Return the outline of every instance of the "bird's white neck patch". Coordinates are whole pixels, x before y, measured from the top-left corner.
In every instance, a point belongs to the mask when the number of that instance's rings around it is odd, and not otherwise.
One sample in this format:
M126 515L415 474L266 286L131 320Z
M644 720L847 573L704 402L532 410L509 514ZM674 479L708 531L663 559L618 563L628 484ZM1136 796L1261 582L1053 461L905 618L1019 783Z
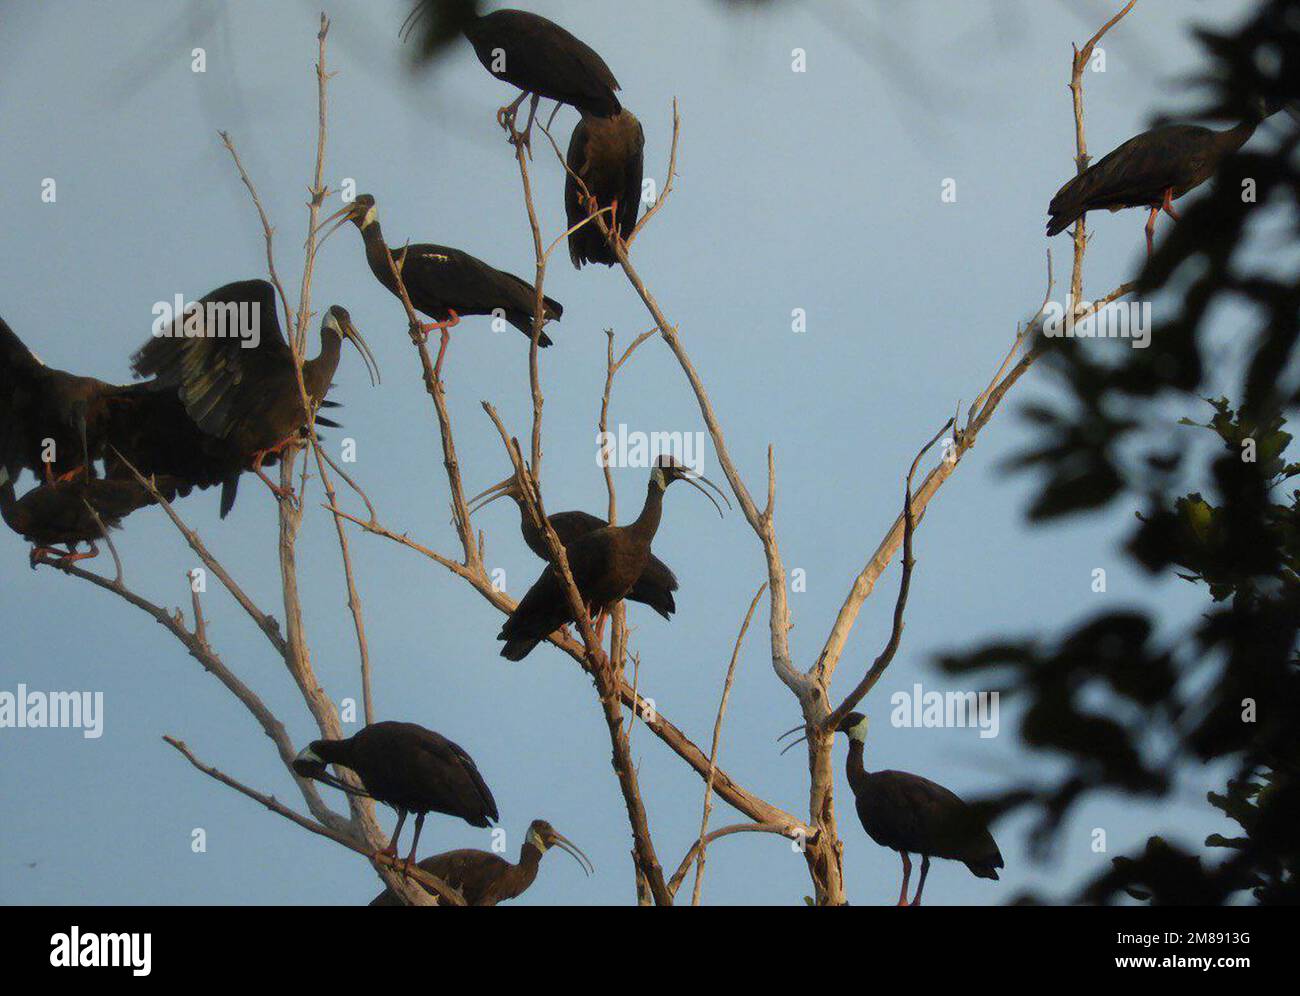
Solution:
M865 742L868 725L868 721L865 717L854 726L849 728L848 732L850 739L860 742Z
M376 207L372 205L367 210L362 220L361 227L365 228L377 222L377 216Z
M526 843L533 845L540 853L545 853L547 848L540 835L537 830L531 829L527 832Z

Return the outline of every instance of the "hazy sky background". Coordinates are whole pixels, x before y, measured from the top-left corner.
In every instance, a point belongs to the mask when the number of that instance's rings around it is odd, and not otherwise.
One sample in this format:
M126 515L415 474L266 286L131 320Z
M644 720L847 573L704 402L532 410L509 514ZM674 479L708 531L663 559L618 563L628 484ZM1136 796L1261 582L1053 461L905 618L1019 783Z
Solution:
M777 522L786 567L806 570L808 592L791 595L797 665L814 659L850 582L901 506L902 475L919 445L984 386L1045 289L1045 204L1074 167L1068 80L1071 41L1083 42L1119 4L1030 2L776 3L758 13L728 14L721 3L674 0L632 13L624 3L529 2L602 52L645 128L647 175L663 181L676 96L684 122L676 193L635 245L635 262L695 358L750 490L762 494L765 447L774 443L779 471ZM149 333L152 304L266 273L259 220L215 131L228 128L276 226L279 272L296 295L315 133L316 7L308 4L112 2L0 7L0 206L6 278L0 313L48 364L113 380L129 380L128 357ZM108 594L47 569L30 573L20 539L0 529L0 687L104 692L105 736L86 741L77 730L0 730L0 899L9 903L365 903L380 887L366 862L202 776L159 739L171 733L232 776L300 804L291 780L245 710L150 619ZM627 903L633 899L629 832L594 691L571 660L545 645L519 665L497 657L500 614L443 569L384 540L352 535L373 661L378 716L420 722L459 742L476 759L499 804L513 859L529 820L542 816L585 848L599 870L590 880L557 851L521 903ZM893 729L888 699L896 690L953 688L932 664L936 655L1008 634L1056 632L1101 610L1156 605L1174 628L1203 605L1192 585L1134 574L1117 547L1132 510L1031 529L1023 516L1034 482L1002 467L1028 438L1015 409L1053 386L1031 373L932 505L915 542L918 561L901 652L869 700L868 767L914 770L972 798L1045 768L1021 749L1010 705L993 740L968 729ZM331 3L328 182L374 193L389 242L441 241L528 276L533 255L515 164L493 115L515 92L487 75L463 41L429 72L412 75L397 36L406 3ZM317 262L314 307L344 303L378 355L385 382L371 390L356 353L345 351L333 397L346 405L328 444L357 440L359 475L386 524L450 555L456 548L435 422L399 304L372 278L354 230L338 232ZM643 691L705 750L740 617L765 573L758 543L738 510L721 521L698 493L672 488L655 550L682 580L673 623L630 604ZM573 268L558 250L546 286L567 308L544 359L546 503L550 509L605 509L594 439L608 326L624 345L651 322L620 271ZM1203 800L1214 773L1197 771L1161 806L1101 799L1079 808L1048 862L1030 860L1021 819L994 828L1008 867L997 884L940 861L925 890L928 903L996 903L1031 887L1059 895L1156 831L1187 844L1228 828ZM1086 77L1089 145L1099 155L1143 128L1154 114L1196 104L1184 80L1199 67L1191 23L1235 23L1249 4L1148 2L1106 39L1107 72ZM475 318L457 328L444 374L468 493L503 478L509 466L478 401L488 398L521 437L529 425L526 342ZM804 754L777 755L774 737L801 716L769 665L764 604L742 652L720 762L745 787L798 815L807 811ZM333 529L315 487L298 555L316 676L335 699L360 698L355 649ZM274 501L248 476L233 515L221 523L213 491L178 506L258 603L280 618ZM803 860L778 836L736 835L710 849L705 902L797 904L810 888ZM281 661L214 581L204 604L219 654L285 721L297 745L318 735ZM697 404L668 349L651 340L619 374L610 420L634 430L702 431ZM660 858L670 873L698 832L703 782L642 727L632 739ZM187 608L192 554L159 510L136 515L117 537L130 584L155 602ZM840 738L835 760L849 897L860 905L894 901L900 862L865 836L853 813ZM1133 274L1143 251L1141 212L1096 216L1085 287L1100 295ZM862 613L834 686L842 696L885 642L898 579L895 563ZM542 569L521 541L515 509L500 503L476 519L516 598ZM533 180L547 238L563 231L562 169L539 134ZM426 825L420 853L488 844L487 833L436 815ZM624 517L640 507L647 471L616 472ZM566 107L554 127L563 146L577 116ZM1068 236L1051 241L1060 275L1068 264ZM744 820L719 800L712 825ZM790 332L793 308L807 309L808 332ZM1095 567L1109 571L1107 594L1090 591ZM1107 831L1109 854L1092 852L1093 828ZM944 178L957 180L957 203L940 203ZM192 48L206 49L207 73L191 72ZM193 828L207 831L207 853L190 852ZM44 177L57 180L57 203L40 201ZM791 72L793 48L807 50L807 73Z

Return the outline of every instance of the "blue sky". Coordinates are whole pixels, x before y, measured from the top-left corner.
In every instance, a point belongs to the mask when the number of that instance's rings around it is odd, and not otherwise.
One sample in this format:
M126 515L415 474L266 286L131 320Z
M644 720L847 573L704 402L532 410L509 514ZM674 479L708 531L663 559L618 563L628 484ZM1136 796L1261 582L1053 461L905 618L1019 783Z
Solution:
M775 445L779 472L777 523L786 567L806 570L807 591L791 595L797 663L812 661L852 579L900 507L902 475L920 443L986 383L1044 291L1045 204L1072 170L1073 130L1067 83L1071 41L1085 41L1112 5L924 0L883 21L884 4L778 3L761 15L727 15L719 3L671 0L630 18L622 4L538 0L528 6L569 27L605 56L645 129L647 174L663 182L675 96L684 116L676 193L635 245L635 262L692 352L750 489L761 492L767 444ZM315 136L315 9L306 3L7 5L0 14L3 245L7 277L0 313L49 365L126 381L129 355L149 334L153 304L266 272L261 228L215 131L228 128L276 226L280 274L296 289ZM105 695L105 735L92 741L71 730L0 730L0 900L9 903L360 903L379 888L359 857L302 831L198 773L160 740L171 733L225 772L289 801L298 794L251 717L156 624L111 596L49 570L28 572L24 544L0 530L0 689L95 690ZM594 692L570 660L547 646L515 666L497 657L498 612L441 568L379 539L353 535L380 717L421 722L465 746L494 790L514 851L530 819L543 816L587 850L599 872L589 880L563 855L549 857L525 903L629 903L633 896L627 825ZM920 531L907 630L896 662L864 705L873 720L867 766L913 770L972 798L1046 767L1020 750L1010 706L994 740L967 729L892 728L887 700L896 690L953 688L932 664L936 655L1011 633L1057 631L1094 613L1132 605L1158 608L1172 632L1202 605L1193 587L1132 572L1119 549L1131 509L1035 529L1023 517L1034 483L1001 467L1028 439L1014 409L1054 388L1031 373L932 505ZM528 276L533 254L515 164L492 115L514 92L489 77L463 42L427 73L411 74L397 36L404 3L332 3L328 183L374 193L389 242L441 241ZM435 424L398 303L370 276L355 231L333 238L317 262L314 305L345 304L377 353L385 382L373 390L356 355L345 350L333 397L346 405L329 440L356 439L359 475L386 524L448 554L456 550ZM673 622L631 605L643 687L674 722L707 747L732 641L764 569L757 542L738 511L721 522L700 495L673 488L655 550L682 580ZM604 509L594 438L608 327L624 345L651 322L620 272L573 268L559 251L546 286L567 308L543 361L547 508ZM1156 831L1188 843L1225 828L1203 800L1213 772L1189 772L1160 806L1103 798L1079 808L1048 862L1030 860L1020 819L995 828L1008 867L997 884L939 862L927 882L927 902L986 905L1035 887L1059 894ZM1139 131L1155 113L1194 105L1192 22L1233 23L1249 4L1143 4L1106 40L1107 71L1086 77L1088 137L1096 155ZM527 350L522 337L467 318L455 333L445 373L467 492L502 479L509 467L478 402L490 399L515 433L528 431ZM773 738L801 717L772 671L761 622L746 641L723 737L720 763L745 787L797 814L807 807L802 755L778 757ZM298 552L315 673L334 699L359 696L354 645L330 517L312 507ZM214 492L178 506L259 604L280 617L273 500L248 477L233 515L220 522ZM779 837L736 835L710 850L705 902L797 904L809 889L804 863ZM610 421L641 431L702 431L695 399L666 347L651 340L619 374ZM205 604L215 647L304 743L317 734L281 662L224 593L211 589ZM632 740L661 861L673 869L698 831L702 782L642 728ZM156 509L133 517L116 539L132 586L164 606L187 605L192 554ZM857 904L893 901L899 860L867 839L853 815L840 744L835 751L849 896ZM1132 275L1143 251L1141 213L1095 216L1085 288L1100 295ZM862 613L835 685L841 696L884 644L898 576L894 564ZM515 511L501 503L477 518L516 597L541 569L521 541ZM547 236L563 231L562 170L539 135L532 175ZM487 844L485 832L436 816L427 823L420 853ZM616 472L625 517L644 496L645 470ZM554 128L563 145L577 115L565 108ZM1068 262L1065 236L1051 242L1060 275ZM1107 593L1090 590L1095 567L1108 570ZM1105 829L1110 853L1093 853L1092 830ZM794 308L808 313L807 333L791 333ZM792 49L806 50L807 72L791 72ZM206 73L191 72L193 48L206 49ZM193 829L205 829L207 853L191 853ZM57 180L56 202L41 201L42 179ZM940 201L944 179L956 180L956 202ZM739 818L718 802L715 827Z

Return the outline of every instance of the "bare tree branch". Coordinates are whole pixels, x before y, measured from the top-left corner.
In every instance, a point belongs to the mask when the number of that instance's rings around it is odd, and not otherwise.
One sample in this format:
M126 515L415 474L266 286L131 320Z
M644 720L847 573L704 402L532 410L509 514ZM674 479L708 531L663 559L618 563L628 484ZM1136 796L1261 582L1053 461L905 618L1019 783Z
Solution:
M740 651L744 637L758 603L767 587L766 581L758 589L750 604L736 639L727 672L715 722L711 749L709 773L706 779L700 832L697 848L697 863L691 905L698 906L700 902L707 847L706 837L708 824L712 809L712 794L722 727L726 712Z

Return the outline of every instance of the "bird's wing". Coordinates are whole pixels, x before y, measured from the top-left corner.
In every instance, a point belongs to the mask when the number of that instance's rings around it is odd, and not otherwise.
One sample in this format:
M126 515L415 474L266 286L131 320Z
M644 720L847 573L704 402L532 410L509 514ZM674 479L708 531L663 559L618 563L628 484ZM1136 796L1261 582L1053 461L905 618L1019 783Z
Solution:
M107 401L104 431L106 441L105 464L107 477L134 480L127 463L145 476L166 475L181 481L181 494L187 494L191 487L205 488L224 483L241 473L243 462L223 441L203 432L190 417L175 390L163 388L153 380L118 394Z
M0 466L9 471L11 478L15 478L26 463L30 439L34 430L31 423L39 408L39 400L42 382L47 379L47 368L24 344L1 317L0 319Z
M1208 129L1192 125L1170 125L1145 132L1125 142L1064 185L1048 206L1051 214L1065 214L1122 203L1137 206L1159 200L1165 190L1178 183L1182 174L1196 167L1195 157L1206 137L1215 134Z
M493 881L509 869L510 863L499 855L481 850L468 848L455 850L432 856L420 862L420 867L462 892L468 905L477 905L482 898L483 886L489 881ZM479 886L476 890L468 886Z
M870 776L877 789L886 793L890 801L888 807L875 807L874 819L880 819L882 808L889 808L891 827L909 851L960 860L971 860L988 834L983 822L971 808L952 791L922 776L900 771L881 771Z
M425 285L450 308L467 313L487 313L498 307L506 309L532 310L534 288L521 278L496 268L464 251L440 245L421 244L408 247L402 272L403 280L412 285Z
M644 130L638 120L636 151L627 164L624 190L620 196L618 222L621 234L625 239L636 225L640 205L644 168Z
M153 337L133 356L132 367L137 376L156 378L160 386L174 387L191 418L205 433L225 437L249 400L260 393L260 383L292 362L292 354L284 338L278 318L274 286L261 279L230 283L201 298L196 309L174 323L165 335Z
M471 808L477 806L485 816L494 821L499 818L497 805L491 792L472 758L456 743L431 731L426 731L427 735L421 738L421 747L439 761L453 760L465 777L465 783L453 789L463 802ZM471 797L466 799L460 789L468 789Z
M467 31L481 62L495 75L508 80L523 89L557 95L597 113L613 113L618 105L610 106L610 93L620 89L617 79L602 58L592 48L562 27L542 17L524 11L500 10L486 16ZM493 51L498 48L505 52L505 68L499 74L492 69Z
M585 511L575 510L556 513L548 517L550 522L562 544L566 546L588 533L606 526L606 521Z

